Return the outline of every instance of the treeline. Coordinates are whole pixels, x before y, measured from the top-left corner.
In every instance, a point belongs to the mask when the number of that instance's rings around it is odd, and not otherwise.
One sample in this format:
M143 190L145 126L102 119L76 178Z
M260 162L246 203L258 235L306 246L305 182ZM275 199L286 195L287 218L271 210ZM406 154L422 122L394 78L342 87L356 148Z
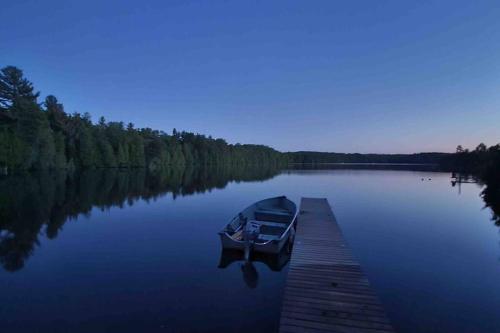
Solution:
M488 147L483 143L480 143L475 149L471 150L463 148L461 145L457 146L456 152L447 156L447 158L442 161L442 165L453 169L453 171L469 173L480 175L484 175L495 170L500 176L500 142L499 144Z
M40 94L34 90L33 84L24 77L21 70L11 65L0 70L0 166L4 171L8 169L40 170L51 169L126 168L142 168L157 169L169 166L231 164L278 164L286 162L284 155L269 147L261 145L229 144L222 139L215 139L204 135L175 130L170 134L148 128L136 129L130 122L127 126L122 122L106 122L102 116L97 124L93 123L89 114L66 113L62 104L52 95L47 96L41 104L38 100Z
M449 154L445 153L428 153L406 154L370 154L348 153L309 152L304 151L286 153L287 159L293 163L321 164L322 163L369 163L412 164L439 164Z
M107 169L85 170L81 172L52 172L48 171L6 176L0 176L0 266L9 271L16 271L22 269L26 260L34 253L42 235L50 239L56 238L67 222L89 213L96 207L102 210L130 205L139 200L154 200L168 193L175 197L201 193L216 188L223 188L230 182L265 180L274 177L280 171L272 166L243 166L219 165L207 167L173 167L151 172L144 168L138 169Z

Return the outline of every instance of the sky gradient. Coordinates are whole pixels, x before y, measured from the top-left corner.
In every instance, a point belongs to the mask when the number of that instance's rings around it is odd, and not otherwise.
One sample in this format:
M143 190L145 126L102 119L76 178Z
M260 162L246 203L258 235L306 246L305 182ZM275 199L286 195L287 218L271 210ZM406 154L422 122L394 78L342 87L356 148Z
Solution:
M102 115L108 120L132 122L139 127L151 127L169 132L174 128L225 138L229 142L266 144L282 151L310 150L343 152L408 153L427 151L453 151L458 144L473 149L480 141L490 145L500 143L500 1L449 1L106 1L10 1L2 3L0 14L0 66L13 65L20 67L43 96L54 94L65 106L67 112L89 112L95 121Z

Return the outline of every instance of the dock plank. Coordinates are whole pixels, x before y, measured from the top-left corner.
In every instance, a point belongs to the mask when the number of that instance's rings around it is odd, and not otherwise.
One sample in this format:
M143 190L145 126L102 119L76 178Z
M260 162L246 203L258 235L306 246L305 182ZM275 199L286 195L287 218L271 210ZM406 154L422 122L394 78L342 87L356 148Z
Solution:
M294 244L284 293L280 323L280 333L307 332L343 332L347 333L380 332L395 332L376 294L371 287L359 263L353 255L344 238L329 204L326 199L310 198L302 198Z

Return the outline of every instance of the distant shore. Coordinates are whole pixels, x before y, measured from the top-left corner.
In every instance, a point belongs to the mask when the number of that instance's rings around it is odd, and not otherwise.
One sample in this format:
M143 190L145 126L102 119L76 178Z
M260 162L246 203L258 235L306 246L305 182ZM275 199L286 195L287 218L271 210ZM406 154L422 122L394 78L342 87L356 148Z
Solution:
M289 164L298 165L348 165L346 166L353 165L359 165L363 166L366 165L387 166L437 166L440 164L436 163L383 163L369 162L357 163L335 162L293 162Z

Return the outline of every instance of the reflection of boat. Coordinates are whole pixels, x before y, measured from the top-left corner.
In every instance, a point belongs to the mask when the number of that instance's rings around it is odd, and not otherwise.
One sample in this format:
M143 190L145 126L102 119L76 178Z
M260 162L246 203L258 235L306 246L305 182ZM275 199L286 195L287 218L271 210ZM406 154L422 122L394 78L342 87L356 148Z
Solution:
M253 289L257 287L258 283L258 273L252 262L246 261L245 263L241 265L241 269L243 273L243 278L248 287L249 287Z
M221 238L222 245L224 249L245 250L245 259L248 260L250 251L269 253L279 253L287 241L293 239L295 230L294 228L297 215L297 209L295 204L284 196L261 200L248 207L231 220L231 221L219 234Z
M265 264L273 271L281 271L286 265L290 259L290 251L285 247L279 254L254 253L252 257L252 262L261 262ZM226 268L235 262L245 261L244 255L241 251L235 250L223 250L220 259L218 267L223 269Z
M224 269L236 262L241 263L240 267L243 274L243 279L247 286L252 289L257 288L259 276L253 262L261 262L265 264L273 271L281 271L287 264L290 258L290 251L288 251L288 246L287 246L278 254L255 253L252 257L252 261L245 260L243 252L238 250L224 250L222 251L219 263L218 268Z

